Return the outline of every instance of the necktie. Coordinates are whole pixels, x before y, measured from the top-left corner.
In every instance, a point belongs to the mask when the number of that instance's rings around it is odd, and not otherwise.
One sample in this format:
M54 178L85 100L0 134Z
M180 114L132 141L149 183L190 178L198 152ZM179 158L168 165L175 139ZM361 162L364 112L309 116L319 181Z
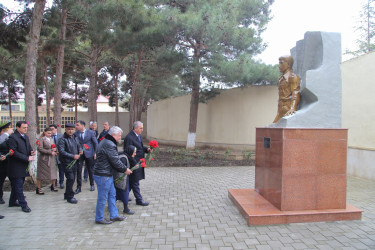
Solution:
M81 132L80 135L82 142L84 138L83 134L85 133Z
M56 145L56 135L53 135L54 142Z
M141 143L142 141L140 134L139 136L138 134L138 138Z

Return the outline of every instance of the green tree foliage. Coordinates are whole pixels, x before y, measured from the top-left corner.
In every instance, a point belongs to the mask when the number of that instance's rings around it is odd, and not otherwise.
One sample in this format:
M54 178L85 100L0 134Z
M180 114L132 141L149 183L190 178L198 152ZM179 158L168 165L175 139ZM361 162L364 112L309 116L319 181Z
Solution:
M183 51L185 56L185 64L181 75L184 83L192 90L188 139L187 140L187 148L194 148L198 113L199 94L203 80L207 81L209 86L213 86L215 82L232 84L237 83L246 84L240 80L245 80L249 83L257 83L255 75L242 67L241 62L251 66L251 61L243 59L260 53L265 48L262 43L261 34L269 20L269 8L273 1L251 0L175 0L171 1L163 1L163 5L159 5L160 11L170 28L170 33L174 34L175 48L179 51ZM236 74L231 74L229 68L235 68Z

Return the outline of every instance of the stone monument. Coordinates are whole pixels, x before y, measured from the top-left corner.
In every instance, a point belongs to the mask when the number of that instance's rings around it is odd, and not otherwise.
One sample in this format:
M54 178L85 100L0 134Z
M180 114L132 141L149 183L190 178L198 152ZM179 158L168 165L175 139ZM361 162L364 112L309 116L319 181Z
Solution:
M286 57L280 57L279 68L283 75L280 77L278 111L274 123L265 128L256 128L256 148L255 189L229 189L229 197L234 203L250 225L279 224L288 223L361 219L362 211L346 203L346 168L347 146L347 129L341 129L341 39L339 33L315 32L307 32L303 40L297 42L297 46L290 51L295 63ZM283 84L291 84L290 93L283 89ZM285 60L289 66L293 65L293 72L289 69L285 69ZM299 103L294 102L299 98L299 90L301 94ZM299 75L301 80L297 87L299 81Z

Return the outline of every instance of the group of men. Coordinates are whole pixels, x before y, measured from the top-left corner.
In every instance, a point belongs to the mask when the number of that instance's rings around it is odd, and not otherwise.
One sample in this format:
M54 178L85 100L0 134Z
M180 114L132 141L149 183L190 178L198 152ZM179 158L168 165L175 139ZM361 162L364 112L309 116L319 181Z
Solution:
M116 142L122 137L122 130L117 127L110 132L109 121L103 124L103 130L98 137L97 122L90 122L90 129L85 128L85 122L81 120L75 123L77 124L65 123L65 130L63 134L57 133L57 125L53 124L49 126L52 130L52 137L58 150L58 157L56 157L59 173L59 184L61 189L65 188L64 199L73 204L78 202L73 196L81 192L82 182L82 170L83 162L85 162L85 169L84 178L90 180L90 191L95 191L94 178L95 172L94 167L97 157L98 146L102 140L110 138L116 138ZM31 212L23 193L23 188L25 177L29 176L27 169L30 162L34 160L35 154L27 135L28 123L24 121L20 121L16 123L16 129L13 134L13 129L6 130L11 126L11 122L1 125L0 145L7 145L3 148L0 148L1 152L0 161L0 204L4 204L2 186L7 175L11 183L11 192L9 202L9 207L21 207L24 212ZM138 121L133 124L133 130L124 138L124 149L131 144L137 148L135 159L138 162L150 149L143 146L141 135L143 128L143 124ZM140 168L132 174L131 178L129 178L130 190L133 190L137 205L147 206L148 202L144 201L141 195L139 185L139 181L145 178L144 169ZM14 151L13 155L9 157L4 157L10 149ZM77 180L77 189L73 191L75 180ZM100 193L98 189L98 200ZM118 170L123 170L120 166ZM66 179L65 186L63 180ZM117 151L117 142L116 144L116 153Z

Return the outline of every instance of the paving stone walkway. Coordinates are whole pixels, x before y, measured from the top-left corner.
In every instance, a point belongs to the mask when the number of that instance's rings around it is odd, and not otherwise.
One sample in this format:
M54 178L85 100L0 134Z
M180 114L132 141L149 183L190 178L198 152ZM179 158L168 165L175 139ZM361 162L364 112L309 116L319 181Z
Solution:
M362 221L352 221L305 223L265 226L248 226L236 208L228 198L228 189L254 188L254 167L177 167L175 168L147 168L146 173L146 180L141 181L141 191L145 199L151 203L149 207L136 206L134 199L129 205L136 213L123 222L116 222L110 225L98 225L94 223L96 199L97 192L89 192L89 185L85 183L81 193L75 196L79 200L77 205L70 204L63 200L63 189L56 193L50 191L46 186L43 190L46 194L40 197L33 192L26 192L27 200L32 211L28 214L22 212L20 208L10 208L5 204L0 206L0 214L6 217L0 221L0 249L165 249L362 249L375 249L375 181L348 176L347 202L364 210ZM4 199L8 202L9 192L5 192ZM122 205L118 201L117 206L122 211Z

